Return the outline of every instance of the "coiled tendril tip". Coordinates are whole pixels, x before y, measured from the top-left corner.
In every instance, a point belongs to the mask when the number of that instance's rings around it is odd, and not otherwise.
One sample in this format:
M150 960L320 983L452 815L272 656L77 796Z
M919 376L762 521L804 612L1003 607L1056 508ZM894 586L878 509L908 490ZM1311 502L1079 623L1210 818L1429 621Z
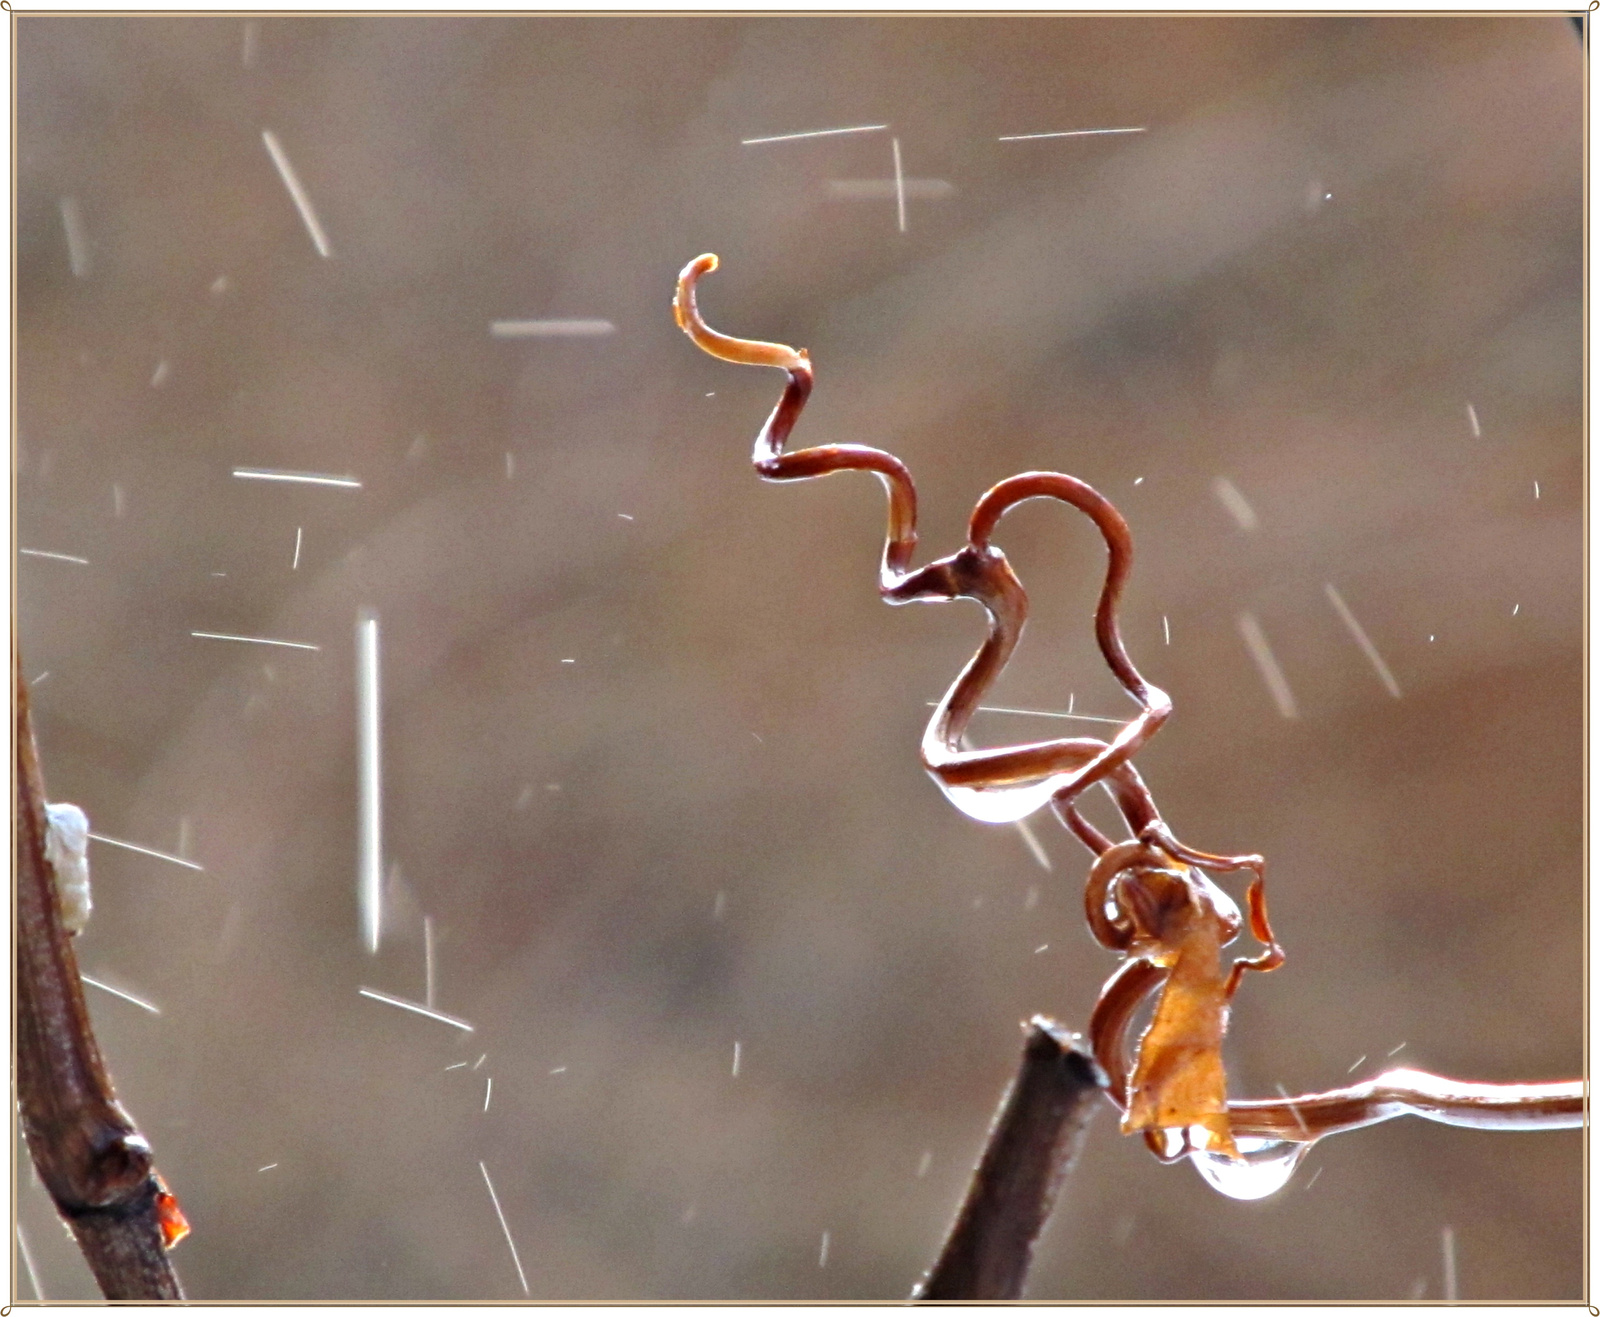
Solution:
M797 350L787 345L737 338L719 333L708 326L700 315L696 303L695 286L701 276L718 268L719 259L714 253L705 253L688 263L680 273L673 306L676 323L701 348L714 357L738 364L770 366L794 372L810 372L809 357L804 349Z

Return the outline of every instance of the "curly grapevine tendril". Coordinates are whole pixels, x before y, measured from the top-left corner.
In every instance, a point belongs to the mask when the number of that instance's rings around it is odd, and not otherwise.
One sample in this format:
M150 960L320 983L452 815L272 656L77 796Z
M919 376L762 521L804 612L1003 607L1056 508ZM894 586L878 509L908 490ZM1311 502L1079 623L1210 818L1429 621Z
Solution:
M724 335L707 326L697 307L696 285L701 276L717 268L717 257L707 253L690 262L680 274L674 306L677 323L705 352L728 362L782 368L789 376L785 391L757 437L753 460L759 475L773 481L810 479L846 470L872 471L884 482L890 505L878 590L889 604L973 599L984 607L989 617L989 636L935 708L921 743L922 763L950 800L966 815L983 822L1015 822L1051 802L1063 809L1095 782L1106 781L1133 830L1160 824L1152 799L1130 763L1132 755L1160 728L1173 707L1165 692L1145 681L1126 653L1117 626L1116 607L1131 564L1132 539L1125 521L1110 502L1080 479L1057 473L1029 472L1001 482L981 497L970 519L967 544L955 553L911 571L917 539L915 488L906 465L888 452L862 445L826 445L786 453L784 447L813 386L812 366L805 350ZM1015 505L1040 496L1058 499L1089 515L1107 543L1109 562L1094 621L1101 653L1140 711L1109 743L1095 738L1065 738L992 749L965 750L960 742L983 695L1004 668L1020 638L1028 613L1027 596L1001 550L990 542L998 520Z
M733 363L776 367L789 375L784 393L758 434L752 459L761 477L775 481L810 479L846 470L870 471L882 480L889 500L878 591L891 604L972 599L985 607L988 637L939 702L922 738L921 761L945 795L966 815L983 822L1015 822L1047 804L1096 857L1085 891L1086 923L1097 942L1126 958L1100 992L1089 1022L1091 1044L1128 1133L1139 1132L1163 1161L1191 1154L1216 1186L1230 1192L1206 1163L1250 1166L1253 1158L1282 1161L1278 1147L1307 1147L1321 1137L1411 1113L1446 1123L1496 1129L1564 1128L1583 1124L1583 1081L1542 1084L1474 1084L1406 1068L1342 1089L1277 1100L1228 1101L1220 1051L1230 1003L1245 970L1275 970L1285 959L1268 922L1261 855L1218 856L1186 846L1167 828L1131 759L1172 713L1168 694L1144 680L1125 651L1115 613L1132 561L1132 534L1115 507L1085 482L1061 473L1029 472L1003 480L980 498L969 521L967 544L955 553L912 570L917 539L915 486L904 463L885 451L861 445L826 445L786 453L785 444L812 390L813 370L805 350L724 335L708 327L697 309L696 284L719 260L709 253L690 262L680 274L673 308L678 325L708 354ZM980 750L962 748L966 727L1019 642L1029 611L1026 592L991 537L1001 517L1019 503L1043 496L1069 504L1092 519L1107 544L1108 566L1095 614L1095 636L1104 659L1140 711L1111 739L1067 738ZM1199 870L1253 872L1247 894L1248 924L1264 952L1222 970L1220 949L1235 939L1244 923L1237 906ZM1096 781L1107 786L1133 837L1115 844L1082 816L1075 802ZM1140 1007L1158 993L1152 1021L1130 1052L1128 1036ZM1256 1145L1241 1154L1236 1137Z

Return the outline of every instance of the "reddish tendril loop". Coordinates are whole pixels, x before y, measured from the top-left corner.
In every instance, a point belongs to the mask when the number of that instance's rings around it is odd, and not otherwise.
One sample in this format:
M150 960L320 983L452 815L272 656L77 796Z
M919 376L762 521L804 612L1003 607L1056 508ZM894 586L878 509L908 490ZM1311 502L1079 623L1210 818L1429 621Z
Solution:
M696 307L696 283L719 264L710 253L690 262L680 274L673 308L677 323L706 353L731 363L777 367L789 375L782 397L758 434L752 459L760 476L772 481L805 480L853 469L876 474L888 494L888 519L878 590L889 604L970 599L982 604L988 616L988 636L936 707L921 741L921 762L947 797L966 815L984 822L1013 822L1050 803L1062 823L1096 855L1085 892L1085 915L1094 938L1126 959L1105 985L1090 1016L1090 1041L1128 1132L1143 1132L1153 1152L1166 1161L1190 1152L1238 1157L1234 1136L1301 1143L1410 1112L1449 1123L1495 1128L1539 1128L1582 1124L1582 1082L1539 1085L1469 1084L1403 1069L1346 1089L1278 1101L1227 1102L1221 1055L1229 1004L1245 970L1270 971L1285 960L1267 918L1261 855L1217 856L1183 845L1164 823L1131 758L1162 726L1173 709L1168 694L1145 681L1125 652L1115 613L1132 561L1132 533L1116 508L1088 484L1069 475L1032 471L1003 480L980 498L969 521L967 545L914 571L917 493L906 465L886 451L860 445L826 445L786 453L785 445L813 388L813 370L805 350L724 335L708 327ZM1069 738L978 750L961 748L968 724L1018 643L1028 615L1027 593L991 538L1002 515L1021 502L1043 497L1067 503L1091 518L1108 546L1108 566L1095 614L1095 636L1104 659L1140 711L1110 740ZM1249 926L1265 951L1222 970L1219 950L1237 936L1243 922L1236 905L1199 870L1253 872L1247 896ZM1107 786L1134 839L1115 844L1082 816L1075 800L1097 782ZM1159 992L1154 1015L1130 1056L1127 1037L1141 1004Z
M678 325L704 350L724 361L781 368L790 376L785 391L757 437L753 459L759 475L771 481L809 479L846 470L871 471L883 481L889 498L889 516L878 589L890 604L972 599L984 606L989 618L989 635L931 716L921 747L923 765L953 803L971 817L988 822L1015 822L1054 800L1061 809L1096 782L1105 781L1135 832L1160 821L1152 799L1130 763L1131 756L1157 731L1172 709L1168 696L1142 679L1125 652L1116 624L1116 606L1131 564L1132 540L1125 521L1106 499L1081 480L1055 473L1027 473L1000 483L981 498L972 515L966 547L914 571L909 568L916 544L916 490L905 464L888 452L861 445L827 445L786 453L783 448L812 389L813 373L807 354L784 345L734 338L711 329L699 314L696 297L697 280L718 265L709 253L689 262L680 275L674 309ZM1021 635L1028 614L1027 596L1001 551L989 542L999 518L1018 502L1050 496L1086 512L1100 530L1109 550L1108 570L1096 613L1096 635L1107 663L1141 710L1110 743L1094 738L1066 738L993 749L963 750L960 741L986 690L1004 668Z

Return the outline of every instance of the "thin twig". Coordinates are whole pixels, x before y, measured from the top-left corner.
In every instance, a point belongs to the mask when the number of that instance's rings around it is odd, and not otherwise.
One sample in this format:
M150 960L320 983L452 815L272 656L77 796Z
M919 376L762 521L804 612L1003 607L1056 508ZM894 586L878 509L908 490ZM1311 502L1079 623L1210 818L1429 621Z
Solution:
M963 1203L934 1268L912 1294L915 1300L1002 1300L1022 1297L1034 1248L1107 1082L1081 1039L1044 1016L1035 1016L1029 1023L1019 1071L999 1106L986 1146Z
M45 854L46 825L45 796L20 660L14 652L17 768L14 839L16 850L16 1068L18 1099L24 1133L39 1176L75 1237L106 1299L181 1300L184 1295L167 1255L164 1232L173 1233L176 1206L155 1171L151 1149L117 1101L92 1031L73 947L62 922L53 871Z

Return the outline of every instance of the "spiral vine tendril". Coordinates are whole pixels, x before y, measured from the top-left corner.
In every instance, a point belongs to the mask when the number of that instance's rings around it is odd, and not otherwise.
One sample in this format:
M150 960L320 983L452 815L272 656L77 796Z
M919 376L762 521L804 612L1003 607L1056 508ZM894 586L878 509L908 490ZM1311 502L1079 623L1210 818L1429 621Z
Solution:
M1047 804L1096 857L1085 890L1085 916L1094 939L1126 958L1104 986L1091 1014L1089 1036L1127 1133L1141 1132L1156 1156L1242 1165L1283 1145L1292 1170L1298 1145L1405 1114L1479 1128L1524 1129L1581 1126L1584 1102L1582 1081L1541 1084L1473 1084L1403 1068L1342 1089L1277 1100L1228 1101L1220 1051L1230 1003L1245 970L1272 971L1285 959L1268 922L1261 855L1219 856L1185 846L1169 830L1131 760L1173 711L1169 695L1143 678L1127 654L1117 626L1117 607L1131 567L1133 538L1123 517L1103 495L1070 474L1031 471L1004 479L978 499L961 549L915 570L917 498L908 467L888 451L841 443L789 451L785 447L814 385L813 367L806 350L725 335L708 327L697 308L696 284L719 263L708 253L690 262L680 274L673 308L678 325L708 354L731 363L779 368L789 376L782 395L756 438L752 462L767 481L805 480L850 470L875 473L888 493L888 516L878 589L890 605L971 599L985 608L989 634L934 709L920 744L921 763L948 799L968 817L993 824L1021 820ZM1098 650L1139 711L1109 740L1074 737L982 749L962 745L970 719L1016 649L1029 613L1026 592L992 537L1006 511L1034 498L1054 498L1088 515L1107 545L1108 562L1093 621ZM1222 970L1220 949L1236 938L1244 922L1237 905L1201 870L1253 873L1247 893L1248 926L1265 951ZM1132 837L1115 844L1082 816L1075 802L1096 782L1107 786ZM1159 993L1150 1025L1130 1051L1128 1036L1139 1006ZM1242 1155L1235 1138L1261 1146Z

